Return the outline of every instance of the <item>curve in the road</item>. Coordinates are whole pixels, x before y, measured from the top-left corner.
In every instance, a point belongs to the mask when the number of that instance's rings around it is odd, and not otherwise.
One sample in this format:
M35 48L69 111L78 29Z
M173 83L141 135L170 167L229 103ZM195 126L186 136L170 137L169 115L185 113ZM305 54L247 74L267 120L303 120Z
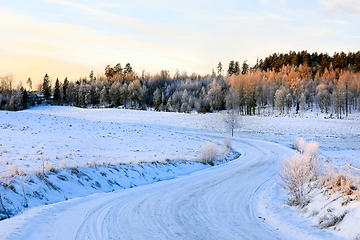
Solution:
M252 200L257 188L273 174L274 163L285 154L291 154L291 151L278 145L264 142L238 139L232 144L242 149L243 155L236 161L204 171L193 174L188 177L166 182L153 187L125 195L120 198L98 206L89 213L77 234L76 239L279 239L277 233L264 228L252 211Z
M292 228L290 232L282 232L268 224L258 217L257 207L263 193L275 184L274 179L275 168L279 160L285 156L294 154L292 150L274 143L252 140L234 138L233 147L242 153L241 157L234 161L175 179L106 194L100 194L56 204L42 211L38 215L22 222L28 223L33 220L34 224L23 227L10 235L15 239L75 239L80 240L103 239L265 239L318 239L320 235L313 236L311 232L299 235L296 226ZM27 218L25 213L21 218ZM20 216L14 220L19 221ZM32 226L38 226L35 230Z

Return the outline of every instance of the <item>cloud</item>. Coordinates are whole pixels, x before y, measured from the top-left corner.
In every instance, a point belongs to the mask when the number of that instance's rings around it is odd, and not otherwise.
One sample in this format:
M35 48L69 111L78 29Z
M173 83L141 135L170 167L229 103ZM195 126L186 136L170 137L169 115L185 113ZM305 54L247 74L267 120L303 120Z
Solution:
M360 17L360 1L356 0L320 0L321 3L325 6L325 10L331 13L335 13L345 16L353 15L352 16Z

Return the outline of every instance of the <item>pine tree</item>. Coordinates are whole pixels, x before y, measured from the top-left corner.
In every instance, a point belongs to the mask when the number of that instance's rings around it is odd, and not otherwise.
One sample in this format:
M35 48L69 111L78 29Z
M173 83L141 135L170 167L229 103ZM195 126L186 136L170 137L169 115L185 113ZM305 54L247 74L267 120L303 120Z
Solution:
M121 74L123 70L120 63L118 63L114 66L113 70L114 70L116 74Z
M231 60L229 63L228 72L227 70L228 76L232 76L230 75L234 74L235 71L234 66L235 68L234 60Z
M219 62L217 67L218 75L219 78L222 77L222 69L223 67L221 62Z
M108 66L107 64L107 67L105 69L105 76L109 78L113 77L114 73L113 67L112 69L109 64Z
M44 96L45 100L49 100L51 95L50 81L49 78L48 74L47 74L44 76L42 88L42 92Z
M125 65L124 74L132 73L133 71L131 66L130 63L128 63Z
M89 78L91 82L94 80L94 74L93 70L92 70L89 75Z
M323 55L320 66L320 73L323 74L325 70L326 69L328 68L328 64L327 59L325 55Z
M63 87L63 101L66 102L67 102L68 98L67 100L67 93L69 82L67 78L67 76L64 80Z
M56 102L60 101L61 97L60 90L60 84L58 78L57 78L55 83L54 92L53 100Z
M22 94L22 109L26 109L28 108L28 104L27 103L29 98L28 95L26 88L21 88Z
M241 72L243 75L247 73L249 69L249 64L248 66L247 61L246 59L243 63L242 68L242 72Z
M236 61L234 67L234 71L233 71L235 75L239 75L240 71L240 66L238 61Z

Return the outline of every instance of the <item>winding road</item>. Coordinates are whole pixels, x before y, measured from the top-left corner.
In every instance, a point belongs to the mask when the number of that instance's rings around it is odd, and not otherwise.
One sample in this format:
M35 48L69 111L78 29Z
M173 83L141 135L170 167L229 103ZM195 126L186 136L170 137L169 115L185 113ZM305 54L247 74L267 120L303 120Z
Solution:
M273 228L258 216L257 207L261 194L274 184L274 173L279 159L293 154L292 150L274 143L237 138L233 139L233 147L242 153L241 157L234 161L175 179L148 185L105 194L98 194L83 198L75 199L30 211L40 211L28 218L26 212L10 220L17 221L18 229L11 229L12 233L8 235L8 239L76 239L80 240L101 239L296 239L305 237L297 235L298 231L294 230L292 236L287 235ZM317 239L318 235L312 236L310 232L306 239Z

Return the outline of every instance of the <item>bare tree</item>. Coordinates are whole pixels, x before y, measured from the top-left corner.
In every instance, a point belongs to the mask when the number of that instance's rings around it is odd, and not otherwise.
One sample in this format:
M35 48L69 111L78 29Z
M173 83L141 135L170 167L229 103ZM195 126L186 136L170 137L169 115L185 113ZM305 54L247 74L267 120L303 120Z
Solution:
M233 138L234 129L238 128L240 126L239 123L239 116L234 110L230 110L232 111L229 111L227 116L224 120L224 122L227 128L231 130L232 136Z

